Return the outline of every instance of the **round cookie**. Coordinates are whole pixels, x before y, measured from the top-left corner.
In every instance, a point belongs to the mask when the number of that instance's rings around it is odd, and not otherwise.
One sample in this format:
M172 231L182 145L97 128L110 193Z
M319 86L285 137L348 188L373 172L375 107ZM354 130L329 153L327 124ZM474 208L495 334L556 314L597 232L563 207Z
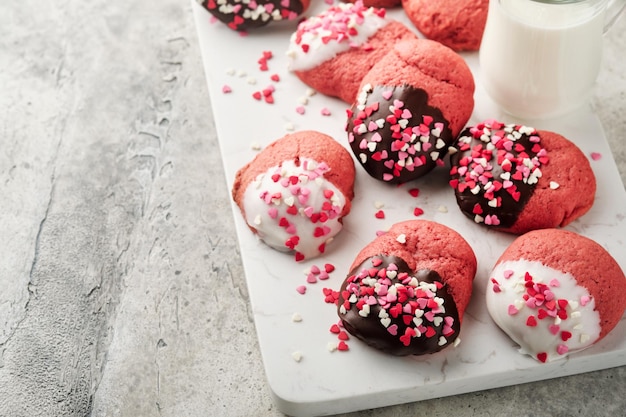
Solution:
M318 15L310 17L299 24L296 32L292 34L287 54L289 61L289 69L305 84L323 94L339 98L350 105L356 97L361 80L371 67L383 57L395 42L404 39L411 39L416 37L414 33L402 23L386 17L386 10L382 8L364 7L361 1L354 3L340 3L332 6Z
M402 0L402 6L407 16L415 26L425 37L439 42L457 51L475 51L479 49L487 19L489 0Z
M538 131L530 127L489 120L465 129L459 137L455 146L458 151L451 155L450 185L454 188L457 202L462 212L477 223L514 234L521 234L532 230L565 226L586 213L593 205L596 187L595 176L587 158L577 146L559 134L547 131Z
M232 0L197 0L197 2L219 20L225 24L230 28L237 31L244 31L261 27L273 22L284 20L294 20L308 9L311 0L252 0L248 1Z
M421 177L436 167L444 164L443 160L458 134L468 121L474 106L473 94L475 86L473 76L465 61L455 52L435 41L416 38L399 42L364 76L356 101L349 110L346 128L351 149L359 162L372 177L388 183L403 183Z
M464 312L470 300L477 263L474 253L462 236L448 227L432 221L414 220L396 223L387 233L378 237L361 250L351 265L350 270L339 291L338 314L346 330L370 346L397 356L419 355L437 352L452 344L457 344Z
M618 264L606 250L595 241L572 232L556 229L544 229L530 232L519 237L508 247L498 260L490 275L490 280L486 293L487 308L492 318L503 331L520 346L520 351L542 362L565 358L568 354L585 349L603 338L616 326L626 309L626 277Z
M363 0L362 2L364 6L369 7L388 8L392 8L400 5L402 0ZM341 0L350 3L354 3L358 0Z
M232 197L240 209L250 229L268 245L276 250L294 252L296 261L312 258L324 253L326 246L342 228L342 218L350 212L355 174L354 163L348 151L331 137L317 131L300 131L285 136L273 142L237 172L232 189Z

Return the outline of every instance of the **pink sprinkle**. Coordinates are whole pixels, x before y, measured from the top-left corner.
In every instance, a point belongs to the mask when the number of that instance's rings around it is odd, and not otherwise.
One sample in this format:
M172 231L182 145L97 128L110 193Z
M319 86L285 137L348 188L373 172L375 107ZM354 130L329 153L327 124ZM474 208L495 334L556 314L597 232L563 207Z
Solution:
M303 115L305 112L305 107L303 106L300 106L296 107L296 112L299 114Z
M296 286L296 291L301 294L305 294L306 290L306 286L302 285L297 287Z
M560 326L553 324L549 326L549 330L551 334L556 335L560 330Z
M228 85L224 85L222 88L222 93L227 94L232 92L232 90L230 86Z
M494 293L500 293L501 291L501 289L499 285L494 283L492 288Z
M562 344L559 344L557 347L557 352L559 355L563 355L567 353L569 349L566 345Z
M331 114L330 110L327 108L325 107L321 109L321 114L324 116L330 116Z
M592 152L591 155L591 159L595 161L597 161L601 159L602 158L602 154L598 152Z
M580 298L580 302L581 306L586 306L591 299L590 298L590 297L585 295Z
M321 280L325 280L329 279L329 274L327 272L323 271L318 275L318 279Z
M560 286L560 282L555 278L556 279L552 279L549 283L550 286L553 287L558 287Z
M307 275L307 283L313 284L317 282L317 279L315 275L311 273Z
M312 267L311 265L310 272L316 275L320 273L320 270L318 266L314 265Z
M513 277L514 271L512 270L505 270L503 273L503 275L505 279L509 279L512 275Z
M508 314L510 315L514 315L518 313L520 311L513 305L509 305L508 308Z

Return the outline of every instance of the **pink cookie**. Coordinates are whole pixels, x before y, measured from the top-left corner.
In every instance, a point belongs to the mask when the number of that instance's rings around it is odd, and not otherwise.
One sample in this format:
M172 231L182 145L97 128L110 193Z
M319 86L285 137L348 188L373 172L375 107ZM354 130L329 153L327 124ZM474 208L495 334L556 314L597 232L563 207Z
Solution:
M474 51L479 49L486 22L488 11L489 0L402 0L402 4L406 14L420 32L428 38L439 42L457 51Z
M423 176L436 167L444 164L443 160L458 134L468 120L473 110L474 79L469 67L457 53L435 41L416 39L398 42L393 49L370 70L363 79L357 99L348 113L347 133L352 151L361 164L372 177L388 183L404 183Z
M490 120L465 129L458 138L456 146L458 151L451 156L451 185L455 190L457 202L462 212L477 223L510 233L519 234L532 230L565 226L586 213L593 205L596 187L595 177L587 158L577 146L562 136L553 132L539 131L529 127Z
M356 97L359 85L363 77L393 46L398 40L415 38L415 34L403 24L386 17L386 10L381 8L366 7L359 1L354 4L342 3L332 6L323 12L300 23L296 31L291 37L287 55L290 61L289 68L302 82L323 94L339 98L351 105Z
M232 197L239 207L250 229L269 246L281 251L293 252L297 261L314 257L324 253L326 246L342 228L342 219L350 212L355 174L354 164L348 151L331 137L316 131L300 131L283 137L272 143L237 172L232 189Z
M349 272L339 291L338 314L348 332L373 347L394 355L419 355L437 352L457 341L464 313L471 297L473 280L476 272L477 262L473 251L461 235L447 227L432 221L414 220L394 224L387 233L378 237L360 251L353 262Z
M363 0L362 2L364 6L369 7L388 8L392 8L400 5L401 4L401 0ZM343 1L351 3L355 3L356 0L343 0Z
M488 311L499 327L521 346L520 351L542 362L565 358L567 354L587 348L607 335L617 324L626 310L626 277L618 264L604 248L590 239L569 231L554 229L544 229L527 233L517 238L505 251L498 260L491 274L486 296Z
M307 10L310 4L310 0L252 0L248 1L232 0L197 0L199 4L231 29L239 31L245 31L249 29L254 29L268 24L274 22L286 20L294 20L305 11Z

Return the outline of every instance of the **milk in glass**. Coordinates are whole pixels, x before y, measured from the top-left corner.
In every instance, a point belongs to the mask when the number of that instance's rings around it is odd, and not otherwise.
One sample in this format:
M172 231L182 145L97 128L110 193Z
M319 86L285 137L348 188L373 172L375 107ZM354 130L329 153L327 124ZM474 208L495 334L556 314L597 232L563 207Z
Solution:
M547 3L535 0L491 0L488 18L480 51L480 63L483 82L488 93L506 112L524 119L542 119L559 116L577 108L588 100L599 71L601 62L601 44L604 22L605 7L598 7L598 2L583 1Z

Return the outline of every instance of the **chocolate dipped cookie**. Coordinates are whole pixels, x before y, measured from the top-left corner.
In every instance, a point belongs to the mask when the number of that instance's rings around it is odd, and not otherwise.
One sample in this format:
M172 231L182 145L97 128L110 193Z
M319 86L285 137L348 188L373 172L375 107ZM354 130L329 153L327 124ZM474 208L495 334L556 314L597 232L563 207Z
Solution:
M575 144L557 133L537 130L531 127L489 120L464 129L456 142L455 153L451 155L450 185L454 188L457 202L462 212L476 223L506 232L520 234L537 229L563 227L585 214L593 205L596 188L595 176L587 158Z
M369 175L376 179L390 183L403 183L419 178L438 166L443 166L445 157L458 134L469 119L474 107L473 95L475 86L472 73L462 57L440 43L424 39L414 39L396 43L393 49L370 70L363 78L356 101L348 111L347 130L349 144L357 159Z
M614 258L601 246L591 239L569 231L557 229L545 229L529 232L517 238L502 254L491 272L486 294L488 312L499 327L520 346L520 352L528 355L541 362L563 359L569 354L587 348L603 338L618 324L626 309L626 277Z
M319 14L302 21L292 35L287 53L289 68L303 83L323 94L339 98L349 104L354 103L362 78L399 40L416 38L415 34L401 22L388 18L384 8L367 7L360 1L353 3L339 3L330 7Z
M288 20L295 20L303 13L307 10L310 4L310 0L252 0L248 1L236 0L197 0L198 3L216 18L231 29L238 31L245 31L264 26L273 22Z
M232 189L232 197L240 209L250 230L269 246L277 250L294 253L296 261L312 258L325 252L326 247L342 229L342 219L350 212L355 176L355 167L349 152L332 137L316 131L300 131L285 136L273 142L237 172Z
M339 292L338 313L345 329L351 334L374 348L397 356L420 355L434 353L459 342L459 334L464 312L470 300L477 263L474 253L462 236L448 227L432 221L414 220L394 224L387 233L378 237L360 251L353 262Z

